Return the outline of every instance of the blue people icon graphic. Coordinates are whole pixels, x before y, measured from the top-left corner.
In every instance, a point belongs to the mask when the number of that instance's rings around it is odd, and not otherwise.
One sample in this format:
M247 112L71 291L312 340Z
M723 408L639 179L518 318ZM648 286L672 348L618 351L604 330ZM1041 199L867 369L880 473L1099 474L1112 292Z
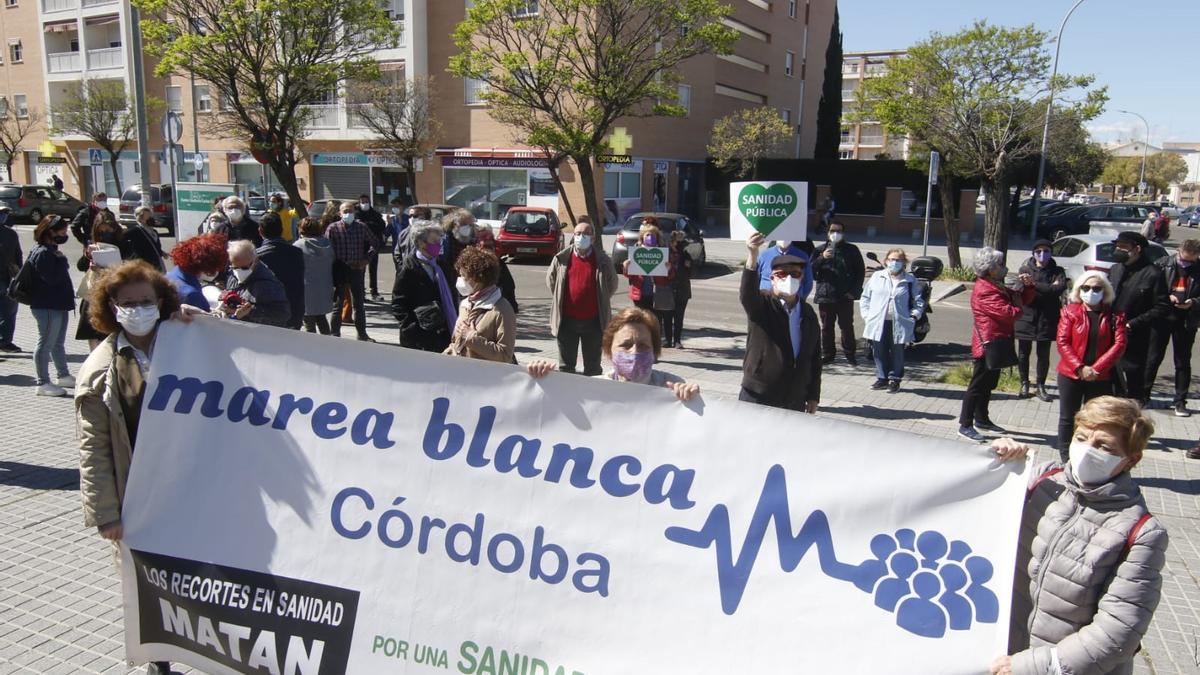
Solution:
M926 638L943 638L948 630L969 630L974 623L997 623L1000 603L988 584L994 572L993 564L962 540L952 540L936 530L917 531L909 528L874 535L868 545L873 557L859 564L840 562L835 555L829 521L824 511L814 509L796 531L793 527L785 470L778 464L769 469L740 549L735 550L728 507L721 502L713 506L700 530L676 526L668 527L664 534L668 541L701 550L714 549L721 608L728 616L737 613L766 537L773 528L782 572L793 573L810 549L815 549L821 572L833 579L851 583L861 591L873 596L874 606L896 615L896 625L909 633Z

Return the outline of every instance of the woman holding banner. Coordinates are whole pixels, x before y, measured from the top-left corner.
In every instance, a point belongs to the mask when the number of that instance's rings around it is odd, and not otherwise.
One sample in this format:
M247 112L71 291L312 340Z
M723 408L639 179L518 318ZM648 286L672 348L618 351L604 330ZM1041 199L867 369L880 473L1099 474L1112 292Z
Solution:
M1090 399L1077 414L1067 462L1046 462L1031 472L1020 533L1011 619L1009 653L991 662L992 675L1039 675L1046 673L1132 674L1134 659L1160 598L1168 534L1148 510L1143 495L1131 476L1155 427L1135 401L1109 396ZM1023 460L1030 449L1008 437L994 440L992 448L1003 460Z
M653 311L661 327L666 347L674 347L675 281L678 263L678 254L664 238L655 217L649 215L643 221L639 234L638 247L655 248L667 248L667 275L655 277L629 273L634 249L630 249L629 256L624 263L623 272L629 282L629 297L636 307Z
M144 392L158 325L180 309L179 296L170 281L143 261L128 261L101 276L91 289L90 317L93 325L108 336L90 355L79 371L75 400L80 442L80 485L85 525L96 527L102 537L116 544L123 536L121 509L132 458ZM148 673L170 673L169 663L150 664Z

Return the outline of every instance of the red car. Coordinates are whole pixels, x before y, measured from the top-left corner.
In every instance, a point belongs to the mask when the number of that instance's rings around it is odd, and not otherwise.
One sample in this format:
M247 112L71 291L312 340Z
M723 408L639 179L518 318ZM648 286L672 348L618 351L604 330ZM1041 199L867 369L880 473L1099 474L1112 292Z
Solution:
M560 251L563 245L561 224L554 210L541 207L516 206L508 209L496 238L497 246L497 255L518 257L527 256L551 257Z

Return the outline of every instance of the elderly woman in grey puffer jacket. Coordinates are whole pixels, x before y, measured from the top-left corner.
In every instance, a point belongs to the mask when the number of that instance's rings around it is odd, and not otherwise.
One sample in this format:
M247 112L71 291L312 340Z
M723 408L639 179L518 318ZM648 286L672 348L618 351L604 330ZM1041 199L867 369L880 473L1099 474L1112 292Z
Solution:
M1022 521L1011 618L1009 655L994 659L990 672L999 675L1125 675L1133 672L1133 660L1159 601L1168 534L1150 513L1130 471L1138 462L1154 428L1134 401L1107 396L1091 400L1078 412L1066 467L1056 461L1039 466L1033 473ZM1029 448L1004 437L992 445L1004 459L1024 458Z

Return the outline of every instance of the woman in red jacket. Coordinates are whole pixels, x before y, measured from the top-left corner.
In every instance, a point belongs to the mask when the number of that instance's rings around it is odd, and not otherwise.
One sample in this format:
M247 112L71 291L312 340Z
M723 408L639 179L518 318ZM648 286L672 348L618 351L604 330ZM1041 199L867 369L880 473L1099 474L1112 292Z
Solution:
M988 440L976 429L997 433L1005 432L990 420L989 407L991 394L999 382L1001 369L987 367L984 344L1006 341L1012 344L1012 353L1015 357L1015 322L1022 312L1022 306L1030 304L1036 294L1033 279L1029 274L1021 274L1019 278L1024 287L1020 292L1008 289L1004 284L1008 270L1004 263L1004 253L990 247L982 247L975 255L973 264L977 277L971 299L971 307L973 315L972 346L974 369L961 409L959 436L977 442ZM1016 365L1015 358L1011 365Z
M653 311L660 323L664 340L663 347L673 347L675 305L674 300L674 290L676 270L678 262L678 254L663 237L656 218L650 216L643 219L638 242L639 247L660 248L668 248L667 276L654 277L631 274L631 262L635 248L629 249L629 257L625 260L623 271L629 282L629 297L636 307Z
M1085 401L1113 393L1114 367L1123 355L1126 345L1126 333L1124 315L1111 309L1114 292L1105 274L1095 270L1084 272L1076 281L1070 293L1070 303L1063 309L1057 329L1057 342L1060 359L1057 370L1060 405L1057 440L1060 456L1065 463L1077 412Z

